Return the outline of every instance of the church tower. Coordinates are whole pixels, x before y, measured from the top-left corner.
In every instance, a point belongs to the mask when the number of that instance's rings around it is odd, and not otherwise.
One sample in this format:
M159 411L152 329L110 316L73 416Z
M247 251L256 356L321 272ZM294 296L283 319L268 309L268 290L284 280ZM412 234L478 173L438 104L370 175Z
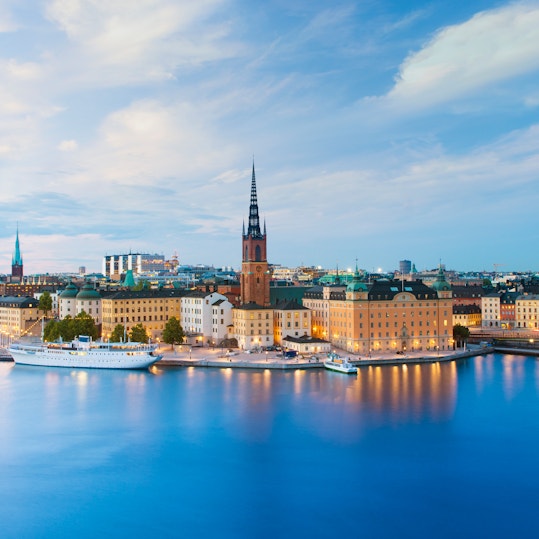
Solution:
M270 306L270 296L269 289L270 277L268 267L266 245L266 231L265 222L263 232L261 232L257 198L255 170L253 161L249 218L247 234L243 225L242 242L242 262L241 285L241 300L243 304L254 303L261 306Z
M15 248L14 253L12 259L11 282L21 282L23 278L23 262L22 257L20 251L19 238L18 227L17 225L16 239L15 244Z

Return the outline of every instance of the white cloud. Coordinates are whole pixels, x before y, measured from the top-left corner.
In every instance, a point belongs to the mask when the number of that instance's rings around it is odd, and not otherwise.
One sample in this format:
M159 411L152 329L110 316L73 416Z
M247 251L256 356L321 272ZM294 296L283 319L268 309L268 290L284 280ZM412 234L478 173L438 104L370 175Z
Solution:
M85 70L77 70L76 76L81 80L104 86L135 83L147 83L151 81L170 79L179 66L190 65L225 58L235 53L234 46L227 44L224 39L230 33L225 17L214 23L211 18L222 8L224 0L199 0L195 2L171 0L114 0L91 0L85 1L53 0L48 4L46 12L49 19L65 32L75 50L58 58L59 64L67 62L71 65L82 57L85 61Z
M58 146L59 151L63 151L67 152L76 150L78 147L77 141L73 140L62 140Z
M401 66L393 88L385 97L389 103L400 107L423 107L445 102L474 93L490 85L516 77L539 69L539 56L537 52L539 20L539 4L535 1L513 3L503 8L481 12L462 24L446 27L440 31L418 52L410 54Z

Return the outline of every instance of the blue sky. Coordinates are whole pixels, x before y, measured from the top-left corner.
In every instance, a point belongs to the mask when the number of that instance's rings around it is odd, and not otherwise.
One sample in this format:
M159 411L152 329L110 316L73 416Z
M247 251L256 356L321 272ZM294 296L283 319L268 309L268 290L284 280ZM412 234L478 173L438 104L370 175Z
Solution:
M26 273L76 271L80 265L99 271L104 254L131 252L179 253L180 262L239 266L241 261L241 228L248 215L252 158L254 154L261 216L267 221L269 262L290 265L354 266L393 270L402 258L413 260L418 270L435 267L440 260L449 268L468 270L537 270L539 146L539 1L507 2L388 1L254 0L44 0L36 1L0 0L0 178L2 186L0 233L0 272L9 273L17 223Z

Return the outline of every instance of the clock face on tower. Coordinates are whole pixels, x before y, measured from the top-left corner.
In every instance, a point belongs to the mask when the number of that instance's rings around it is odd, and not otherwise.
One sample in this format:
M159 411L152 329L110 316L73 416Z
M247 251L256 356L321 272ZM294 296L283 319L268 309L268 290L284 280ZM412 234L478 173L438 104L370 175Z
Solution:
M263 269L262 268L259 264L257 267L256 265L256 271L259 272Z

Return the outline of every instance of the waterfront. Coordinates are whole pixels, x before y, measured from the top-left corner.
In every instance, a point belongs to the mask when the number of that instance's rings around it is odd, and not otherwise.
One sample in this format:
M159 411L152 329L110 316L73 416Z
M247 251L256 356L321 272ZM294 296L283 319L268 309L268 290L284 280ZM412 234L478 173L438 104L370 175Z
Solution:
M320 370L282 372L265 370L173 368L153 368L148 372L51 369L0 364L0 519L3 537L284 537L334 537L341 533L353 537L538 537L539 521L534 507L538 492L539 467L536 450L539 445L539 360L528 357L493 354L452 362L421 365L366 367L353 377Z

